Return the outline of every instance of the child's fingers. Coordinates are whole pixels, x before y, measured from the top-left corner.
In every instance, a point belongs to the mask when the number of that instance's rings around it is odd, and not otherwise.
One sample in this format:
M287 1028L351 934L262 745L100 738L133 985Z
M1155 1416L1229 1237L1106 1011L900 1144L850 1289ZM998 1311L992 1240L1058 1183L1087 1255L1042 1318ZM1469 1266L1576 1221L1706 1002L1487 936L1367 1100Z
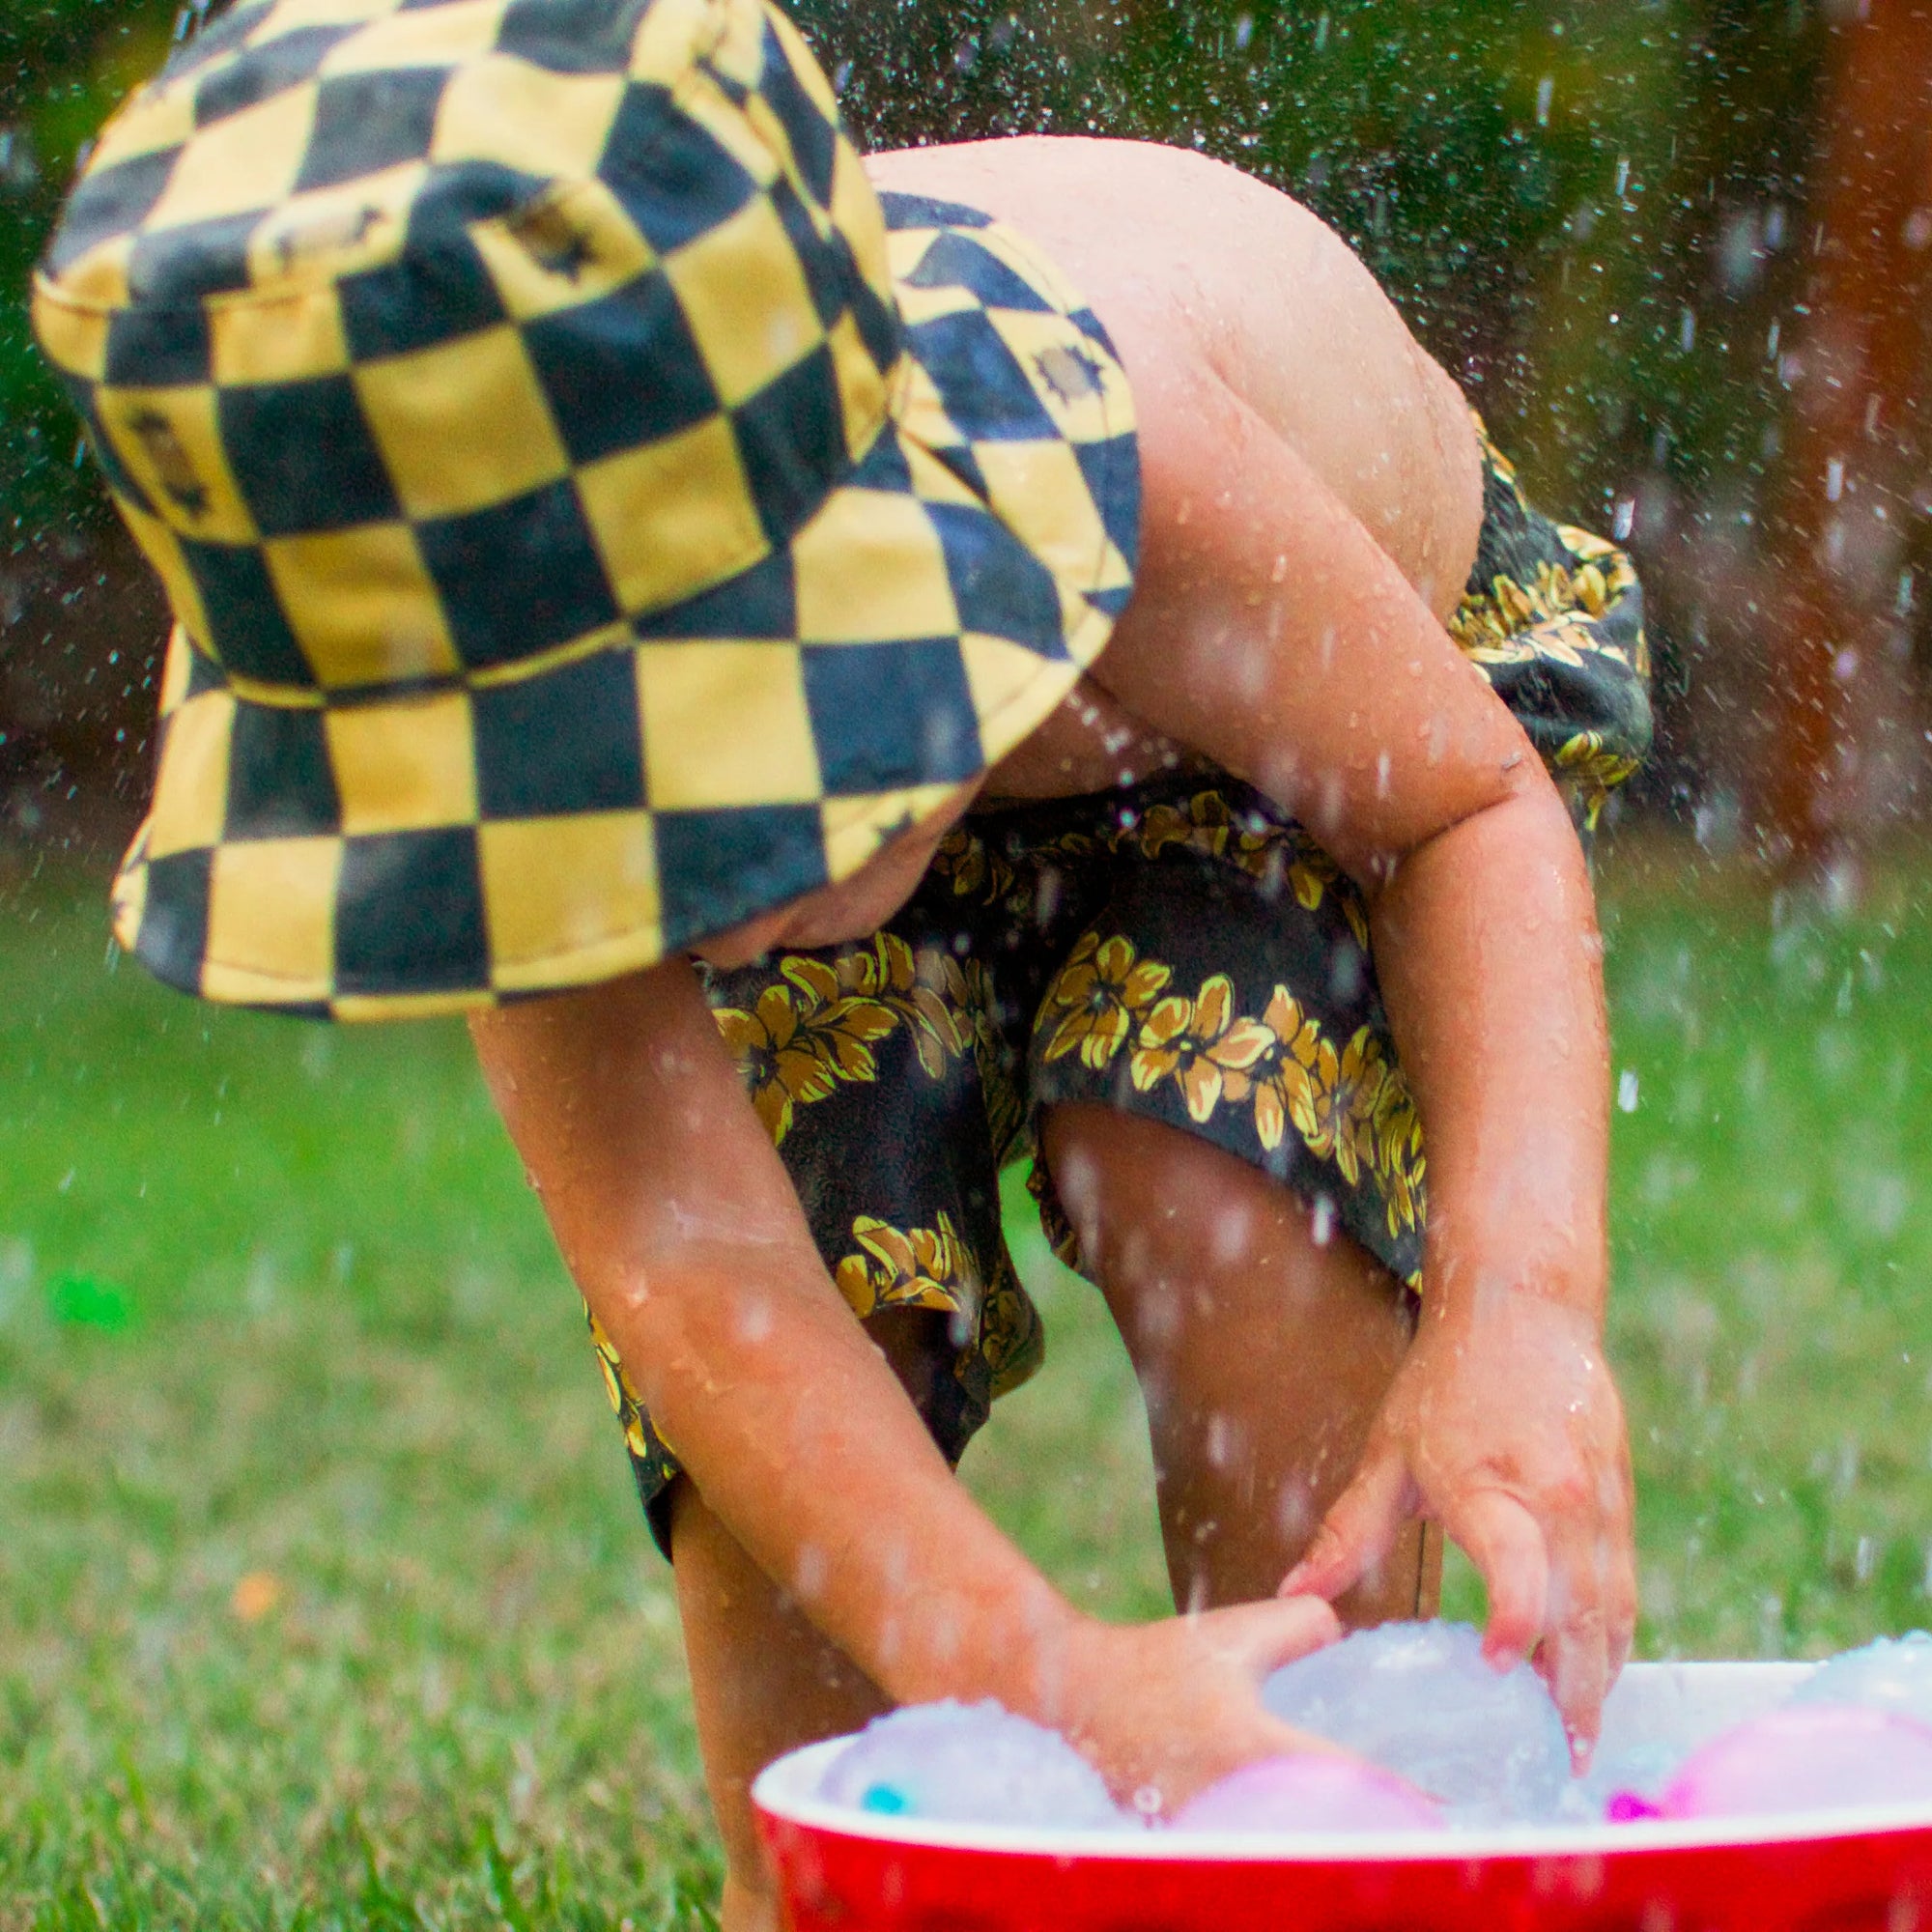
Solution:
M1581 1765L1598 1737L1603 1703L1628 1657L1634 1621L1636 1597L1628 1479L1619 1464L1596 1486L1601 1509L1595 1519L1554 1518L1548 1527L1551 1560L1550 1633L1541 1663Z
M1445 1513L1444 1527L1466 1552L1483 1577L1490 1602L1483 1655L1496 1668L1507 1668L1526 1657L1545 1630L1549 1581L1549 1561L1542 1528L1521 1501L1501 1490L1478 1490L1462 1497L1453 1514Z
M1411 1489L1406 1462L1399 1448L1391 1445L1372 1446L1348 1488L1327 1512L1302 1559L1291 1569L1277 1589L1282 1598L1303 1593L1332 1600L1378 1566L1388 1553L1410 1512Z
M1227 1606L1198 1613L1191 1619L1199 1634L1224 1659L1248 1672L1258 1683L1274 1669L1328 1645L1340 1635L1340 1625L1330 1605L1318 1596L1306 1595Z

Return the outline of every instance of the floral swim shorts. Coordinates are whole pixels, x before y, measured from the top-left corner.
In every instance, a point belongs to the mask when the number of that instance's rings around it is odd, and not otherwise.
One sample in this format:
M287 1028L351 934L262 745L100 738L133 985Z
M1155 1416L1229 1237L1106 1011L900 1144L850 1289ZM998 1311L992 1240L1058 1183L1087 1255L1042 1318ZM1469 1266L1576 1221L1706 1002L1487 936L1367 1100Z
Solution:
M1418 1282L1427 1194L1422 1130L1389 1034L1360 895L1312 837L1248 785L1203 764L1103 794L975 811L949 836L913 898L869 941L782 953L706 979L714 1014L794 1183L825 1264L856 1316L911 1307L946 1315L913 1394L940 1448L955 1462L998 1396L1032 1376L1043 1356L1042 1329L1002 1237L998 1173L1033 1151L1037 1114L1057 1101L1094 1100L1210 1141L1313 1200L1402 1281ZM1649 744L1648 674L1638 587L1626 558L1605 542L1544 519L1524 502L1509 466L1487 441L1485 520L1477 565L1450 630L1494 682L1564 788L1586 838L1609 790L1633 771ZM679 1469L593 1319L592 1334L654 1535L668 1549L668 1490ZM1037 1157L1031 1182L1056 1253L1079 1268L1077 1244Z

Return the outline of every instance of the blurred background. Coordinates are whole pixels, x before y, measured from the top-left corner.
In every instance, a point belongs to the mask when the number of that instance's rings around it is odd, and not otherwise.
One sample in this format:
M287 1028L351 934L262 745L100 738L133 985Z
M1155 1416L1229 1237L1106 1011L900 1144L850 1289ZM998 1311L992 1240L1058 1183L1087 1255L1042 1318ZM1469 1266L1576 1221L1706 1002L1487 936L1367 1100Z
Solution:
M792 0L865 143L883 146L1027 130L1098 131L1192 145L1261 174L1318 209L1365 254L1424 342L1463 382L1544 506L1630 542L1646 584L1658 668L1659 753L1620 805L1600 863L1617 1062L1614 1356L1630 1401L1640 1479L1646 1655L1806 1655L1932 1621L1932 1103L1923 1023L1932 992L1925 849L1932 588L1932 4L1905 0ZM173 0L8 0L0 13L0 1926L196 1923L704 1925L716 1895L666 1578L643 1539L570 1293L454 1028L333 1032L197 1009L114 967L102 888L144 794L162 608L115 524L26 331L24 283L88 135L203 12ZM1163 1602L1137 1396L1093 1293L1051 1267L1019 1202L1011 1233L1051 1324L1055 1359L968 1458L968 1479L1066 1589L1108 1614L1151 1614ZM1450 1608L1480 1611L1474 1580L1452 1570Z

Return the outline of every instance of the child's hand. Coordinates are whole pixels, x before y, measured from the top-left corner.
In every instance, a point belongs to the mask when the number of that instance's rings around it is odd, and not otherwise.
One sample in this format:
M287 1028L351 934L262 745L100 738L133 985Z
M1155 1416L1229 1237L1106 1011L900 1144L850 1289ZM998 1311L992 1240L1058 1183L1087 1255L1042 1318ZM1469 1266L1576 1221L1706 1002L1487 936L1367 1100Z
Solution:
M1335 1752L1337 1747L1267 1716L1258 1700L1258 1686L1271 1670L1332 1642L1340 1633L1336 1618L1324 1601L1308 1596L1231 1606L1134 1627L1086 1623L1070 1648L1062 1696L1044 1714L1099 1770L1119 1802L1151 1812L1171 1813L1200 1790L1241 1766L1266 1756L1296 1751Z
M1593 1317L1532 1293L1504 1292L1484 1297L1450 1322L1427 1319L1384 1404L1353 1481L1330 1509L1307 1554L1283 1581L1282 1592L1310 1591L1331 1599L1377 1566L1406 1520L1419 1510L1438 1520L1477 1565L1490 1594L1486 1656L1505 1669L1542 1643L1535 1660L1562 1713L1579 1766L1595 1745L1604 1698L1629 1656L1635 1614L1632 1481L1622 1410Z

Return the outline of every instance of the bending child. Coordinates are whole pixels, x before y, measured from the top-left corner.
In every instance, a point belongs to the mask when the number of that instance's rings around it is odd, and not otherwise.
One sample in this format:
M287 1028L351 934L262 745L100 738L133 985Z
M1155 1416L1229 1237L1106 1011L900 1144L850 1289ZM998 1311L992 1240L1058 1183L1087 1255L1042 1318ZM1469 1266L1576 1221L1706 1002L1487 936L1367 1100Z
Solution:
M1467 1548L1491 1588L1491 1655L1541 1654L1575 1735L1587 1740L1634 1619L1628 1458L1602 1347L1605 1065L1595 929L1581 851L1538 747L1601 783L1639 746L1644 713L1634 592L1613 554L1530 518L1481 446L1459 399L1340 243L1281 196L1187 155L1097 142L1020 142L879 158L883 210L803 43L758 0L278 1L230 13L104 131L36 288L36 323L176 611L156 801L117 886L117 932L160 978L210 998L359 1018L472 1007L483 1066L612 1359L655 1521L674 1553L709 1778L727 1841L733 1925L766 1915L743 1782L770 1752L889 1700L988 1695L1065 1729L1122 1793L1153 1784L1170 1804L1238 1762L1301 1742L1259 1709L1258 1676L1333 1631L1310 1591L1374 1615L1416 1602L1418 1510ZM973 1505L949 1463L1028 1351L1028 1320L986 1217L1016 1112L1038 1115L1047 1172L1149 1386L1176 1586L1200 1616L1121 1630L1075 1613ZM927 1218L847 1210L798 1123L895 1029L977 1091L978 1123L953 1111L863 1131L944 1171ZM1196 762L1112 800L1123 748ZM1443 622L1520 685L1535 743ZM1459 597L1482 541L1516 596ZM959 823L978 792L1044 802Z

